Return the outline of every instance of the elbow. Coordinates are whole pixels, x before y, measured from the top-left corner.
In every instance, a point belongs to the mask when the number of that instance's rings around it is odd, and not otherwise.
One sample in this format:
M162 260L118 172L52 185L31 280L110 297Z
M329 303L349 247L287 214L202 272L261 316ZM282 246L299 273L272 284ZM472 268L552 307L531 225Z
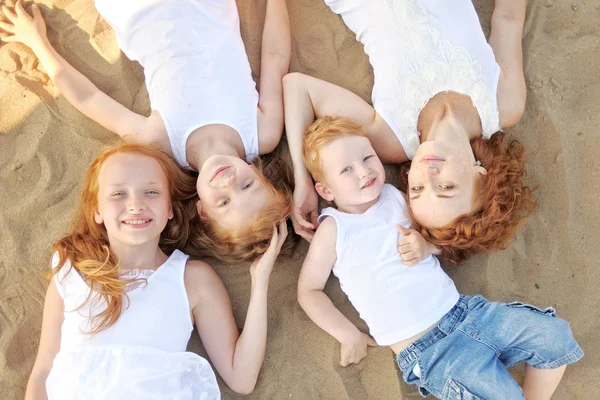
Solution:
M254 383L240 384L234 384L228 385L232 390L239 394L244 395L250 395L254 390L256 385L256 381L252 382Z
M302 85L301 84L302 80L307 76L303 74L298 72L290 72L292 73L288 73L283 77L282 81L284 92L287 90L291 90L292 89L297 88Z

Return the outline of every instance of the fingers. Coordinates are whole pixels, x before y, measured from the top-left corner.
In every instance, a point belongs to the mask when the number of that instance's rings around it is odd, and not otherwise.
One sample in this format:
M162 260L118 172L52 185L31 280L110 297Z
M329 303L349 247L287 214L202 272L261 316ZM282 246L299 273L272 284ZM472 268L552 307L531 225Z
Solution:
M403 227L402 225L398 224L397 227L398 231L406 236L410 235L414 230L407 228Z
M309 229L314 230L315 226L306 220L305 217L299 209L296 209L294 212L293 218L296 222L296 223L305 228Z
M376 341L370 336L368 336L367 342L368 346L374 347L378 347L378 345Z
M309 215L310 216L310 220L313 226L313 229L318 226L318 212L315 208L315 210L312 210Z
M33 4L32 9L33 18L35 19L39 19L43 18L43 17L39 8L37 4Z
M311 242L314 235L314 232L310 230L303 227L297 223L296 219L292 216L292 224L295 232L300 236L309 242Z
M17 15L11 10L7 7L6 6L2 6L2 11L9 21L13 23L13 24L15 23L17 19Z
M5 37L0 37L0 41L3 41L8 43L11 42L16 42L18 41L15 36L7 36Z
M18 17L19 15L19 17L25 14L27 14L23 7L22 0L18 0L16 4L15 5L15 10Z
M278 230L279 230L278 234L277 251L279 253L288 235L288 230L287 226L286 221L283 221L283 222L279 224Z
M0 29L1 29L7 32L12 33L14 32L14 26L11 24L1 21L0 22Z

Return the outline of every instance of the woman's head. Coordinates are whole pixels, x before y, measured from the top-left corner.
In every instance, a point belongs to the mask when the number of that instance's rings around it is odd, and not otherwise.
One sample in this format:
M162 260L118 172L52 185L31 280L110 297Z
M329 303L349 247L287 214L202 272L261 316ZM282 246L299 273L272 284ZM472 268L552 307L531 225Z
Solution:
M168 253L186 243L189 232L189 222L195 211L188 201L195 195L194 178L185 174L168 155L156 148L137 144L123 144L105 148L95 159L88 170L72 232L53 245L53 250L60 257L55 273L64 266L67 258L94 289L98 297L107 304L107 309L93 318L92 332L98 332L114 324L120 315L126 286L130 281L120 279L119 260L110 246L135 246L157 240L162 250Z
M275 151L262 159L258 159L252 164L248 164L239 158L231 156L215 155L206 160L199 172L196 188L198 192L199 200L197 204L199 219L194 222L186 251L194 255L214 257L224 261L233 263L252 259L266 251L273 233L274 226L286 220L291 213L292 196L291 184L293 175L282 153L287 145L281 143Z
M496 134L489 141L482 138L471 141L469 151L465 151L461 145L443 144L435 148L427 142L422 145L412 162L407 178L407 189L411 217L414 227L429 241L442 248L442 256L455 262L463 261L469 254L491 252L508 246L517 229L534 209L536 204L528 187L524 185L524 148L516 139L506 147L503 142L503 134Z

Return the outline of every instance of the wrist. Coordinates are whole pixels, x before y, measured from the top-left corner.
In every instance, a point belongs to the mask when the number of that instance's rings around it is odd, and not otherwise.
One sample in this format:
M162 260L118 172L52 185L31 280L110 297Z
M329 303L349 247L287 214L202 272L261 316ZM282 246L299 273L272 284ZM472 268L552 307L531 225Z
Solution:
M36 55L47 49L51 46L46 36L36 36L28 43L27 44Z
M339 337L338 340L340 344L347 345L353 344L359 342L362 336L362 332L357 329L359 328L353 327L353 329L349 329L344 332L342 332L342 336Z

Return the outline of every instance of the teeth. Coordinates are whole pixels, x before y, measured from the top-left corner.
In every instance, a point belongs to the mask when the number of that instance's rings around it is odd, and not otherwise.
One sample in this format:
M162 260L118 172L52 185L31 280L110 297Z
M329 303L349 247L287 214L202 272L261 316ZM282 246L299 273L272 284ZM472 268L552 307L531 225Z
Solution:
M135 225L143 224L149 222L149 220L127 220L123 222L126 224Z

